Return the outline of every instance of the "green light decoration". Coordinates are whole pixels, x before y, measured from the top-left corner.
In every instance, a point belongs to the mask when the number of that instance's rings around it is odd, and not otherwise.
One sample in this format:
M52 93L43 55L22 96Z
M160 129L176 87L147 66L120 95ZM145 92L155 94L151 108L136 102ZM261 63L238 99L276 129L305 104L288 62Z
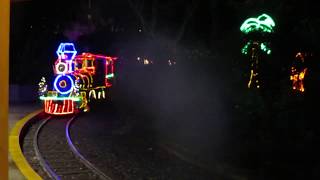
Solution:
M106 78L109 79L114 77L114 73L113 73L106 75Z
M81 99L77 97L64 97L52 96L50 97L46 96L48 97L42 96L40 96L40 100L62 100L60 101L65 100L80 101Z
M267 46L267 43L260 43L260 49L268 55L272 54L271 53L271 48ZM249 49L253 43L251 42L253 41L248 41L250 42L247 42L241 50L242 54L247 55L249 53Z
M251 62L250 69L250 78L247 84L248 88L260 88L259 70L258 68L259 60L262 59L258 56L262 55L259 52L259 51L268 55L271 54L271 48L269 47L269 43L264 40L265 41L259 41L260 38L256 36L252 37L250 37L249 41L246 42L246 43L241 50L242 54L247 55L250 57L250 64ZM262 14L256 18L249 18L241 25L240 29L244 34L255 33L253 32L259 33L256 35L262 36L266 33L272 33L275 25L275 23L271 17L266 14Z
M260 48L264 53L265 51L268 55L271 54L271 49L269 47L268 48L266 44L262 43L260 44Z
M240 29L243 33L247 34L253 32L264 32L269 33L273 32L273 27L275 26L275 22L273 20L270 16L266 14L262 14L256 18L249 18L246 20L244 22L241 26Z
M244 54L247 55L248 53L249 46L251 45L251 41L250 41L246 43L244 47L243 47L241 51L243 55Z

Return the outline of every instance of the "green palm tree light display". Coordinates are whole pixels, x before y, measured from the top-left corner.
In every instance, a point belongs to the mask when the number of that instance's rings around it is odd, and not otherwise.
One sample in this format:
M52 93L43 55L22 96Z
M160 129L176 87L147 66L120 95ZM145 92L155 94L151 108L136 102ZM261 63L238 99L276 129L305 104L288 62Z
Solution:
M247 34L253 32L261 32L272 33L273 31L274 25L275 27L275 23L273 20L270 16L266 14L262 14L256 18L249 18L246 20L244 22L241 26L240 29L243 33Z
M262 14L256 18L252 17L245 20L241 26L240 28L241 32L247 35L251 34L255 34L257 36L251 36L251 40L249 35L249 39L246 43L241 50L242 54L247 55L250 57L251 66L250 75L250 79L248 83L248 88L254 87L259 88L260 88L260 86L258 76L258 64L260 57L261 52L266 54L269 55L271 54L271 49L268 42L263 42L259 40L257 40L258 36L262 37L266 34L269 34L274 32L275 23L273 19L268 15L266 14Z

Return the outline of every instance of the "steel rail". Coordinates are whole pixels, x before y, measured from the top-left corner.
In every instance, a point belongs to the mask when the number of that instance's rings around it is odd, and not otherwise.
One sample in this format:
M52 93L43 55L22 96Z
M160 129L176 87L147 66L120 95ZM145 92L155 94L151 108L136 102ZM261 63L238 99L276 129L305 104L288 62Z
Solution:
M45 160L41 154L39 149L38 138L41 131L45 124L49 121L51 117L47 117L49 118L44 119L42 123L41 123L37 129L35 134L34 135L33 141L34 149L36 155L40 163L40 164L43 168L46 173L47 171L48 176L53 179L60 180L60 178L53 170L50 166Z
M67 122L66 129L65 131L68 143L69 146L74 155L78 158L79 158L82 163L88 168L100 177L101 179L106 180L112 180L112 178L111 178L105 174L96 167L85 158L77 149L74 145L70 136L70 128L71 124L75 118L73 117Z
M105 180L112 180L112 178L111 178L105 174L86 159L78 150L73 143L70 134L70 129L71 125L75 119L76 116L72 116L67 122L65 126L65 136L68 146L70 149L75 158L79 161L78 163L82 164L88 168L92 173L97 175L100 179ZM50 164L50 162L47 162L44 157L39 148L39 141L40 134L44 126L50 121L52 117L46 117L48 118L44 119L38 127L33 137L33 144L35 153L43 170L46 172L51 179L60 180L62 179Z

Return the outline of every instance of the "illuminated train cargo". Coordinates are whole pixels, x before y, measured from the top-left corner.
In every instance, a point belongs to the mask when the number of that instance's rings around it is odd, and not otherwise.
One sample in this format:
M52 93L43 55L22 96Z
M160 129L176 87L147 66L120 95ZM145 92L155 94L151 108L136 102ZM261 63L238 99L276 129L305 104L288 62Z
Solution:
M109 56L90 54L92 53L83 53L78 55L73 43L61 43L56 52L59 58L55 61L54 70L55 78L53 84L53 90L48 92L48 87L44 76L39 83L39 92L40 98L44 103L44 111L49 114L60 115L72 114L81 111L85 112L89 110L89 102L93 100L106 99L107 90L112 86L114 75L114 61L118 58Z

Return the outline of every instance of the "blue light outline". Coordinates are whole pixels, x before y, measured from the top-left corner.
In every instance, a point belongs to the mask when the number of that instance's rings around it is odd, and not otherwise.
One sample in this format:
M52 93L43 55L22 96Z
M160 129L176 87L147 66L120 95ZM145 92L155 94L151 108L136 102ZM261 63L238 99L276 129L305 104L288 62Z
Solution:
M73 89L74 88L74 84L73 80L70 75L58 75L55 79L54 84L54 88L61 94L69 94ZM65 76L69 78L71 82L71 86L69 90L68 91L62 92L58 89L56 84L57 84L58 79L61 79L59 78L63 76Z
M75 55L76 57L77 52L73 43L60 43L60 44L56 52L57 56L58 54L59 59L70 60L74 59ZM69 57L66 59L62 58L62 55L63 57L65 53L72 53L72 57L70 59ZM65 49L66 46L72 46L73 48L73 50L72 51L66 50Z

